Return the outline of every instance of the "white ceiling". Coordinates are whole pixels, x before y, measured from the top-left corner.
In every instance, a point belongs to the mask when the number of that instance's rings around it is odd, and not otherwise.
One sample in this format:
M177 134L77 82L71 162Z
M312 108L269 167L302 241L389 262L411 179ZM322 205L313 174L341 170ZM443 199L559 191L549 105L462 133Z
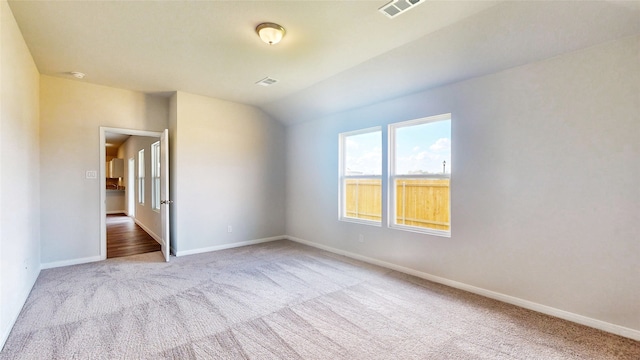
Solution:
M428 1L393 19L389 19L376 10L389 0L373 1L49 1L8 1L41 74L71 78L69 71L86 72L85 82L160 94L178 90L258 106L285 124L313 119L333 113L449 83L499 71L626 36L640 34L640 1ZM277 22L288 30L281 44L269 46L261 42L254 30L260 22ZM254 83L268 76L280 81L271 87L259 87Z

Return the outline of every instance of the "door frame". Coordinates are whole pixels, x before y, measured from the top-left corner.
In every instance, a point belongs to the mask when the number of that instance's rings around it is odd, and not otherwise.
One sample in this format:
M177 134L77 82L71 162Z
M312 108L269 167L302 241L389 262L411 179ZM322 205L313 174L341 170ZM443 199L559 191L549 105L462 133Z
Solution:
M136 136L156 137L160 138L164 132L160 131L152 131L132 129L122 128L105 127L101 126L100 129L100 171L99 175L100 189L100 256L101 260L106 260L107 256L106 222L106 150L106 132L112 133Z

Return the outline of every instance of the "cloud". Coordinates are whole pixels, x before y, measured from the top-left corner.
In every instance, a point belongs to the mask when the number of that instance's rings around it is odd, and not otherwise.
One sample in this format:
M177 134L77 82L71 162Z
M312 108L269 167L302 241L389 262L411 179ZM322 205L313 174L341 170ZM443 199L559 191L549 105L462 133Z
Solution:
M429 147L430 150L437 152L446 152L450 151L451 147L451 143L450 139L446 138L439 138L434 144Z
M346 160L347 164L347 168L351 171L366 174L381 174L381 166L382 162L381 157L382 149L379 147L375 147L370 151L362 153L356 156L348 156Z
M398 160L407 162L418 163L422 161L423 160L436 160L442 157L441 156L441 155L433 153L434 152L425 151L421 151L421 152L407 156L403 157L399 157Z
M419 172L442 173L442 162L447 160L447 169L450 170L450 155L444 151L435 152L437 151L421 151L419 153L397 158L396 168L399 174L406 174Z
M410 159L421 160L425 158L426 157L431 157L431 154L425 151L423 151L413 156L411 156Z

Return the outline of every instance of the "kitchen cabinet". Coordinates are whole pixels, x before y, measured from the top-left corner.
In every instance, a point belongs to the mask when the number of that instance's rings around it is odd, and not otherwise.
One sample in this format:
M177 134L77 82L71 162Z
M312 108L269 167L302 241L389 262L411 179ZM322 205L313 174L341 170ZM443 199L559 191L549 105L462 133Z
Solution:
M107 178L120 178L124 177L124 159L121 159L115 158L107 162L106 171Z
M105 202L106 206L106 213L109 214L121 213L125 213L125 191L123 190L107 189L106 192Z

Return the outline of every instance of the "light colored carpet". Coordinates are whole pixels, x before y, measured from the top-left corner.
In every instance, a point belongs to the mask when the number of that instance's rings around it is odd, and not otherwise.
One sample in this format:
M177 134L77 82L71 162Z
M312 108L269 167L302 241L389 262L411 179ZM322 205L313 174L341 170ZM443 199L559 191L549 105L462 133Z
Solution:
M640 359L640 343L385 269L287 241L275 242L172 259L171 263L162 263L159 252L49 270L43 270L2 352L0 359L363 359Z

